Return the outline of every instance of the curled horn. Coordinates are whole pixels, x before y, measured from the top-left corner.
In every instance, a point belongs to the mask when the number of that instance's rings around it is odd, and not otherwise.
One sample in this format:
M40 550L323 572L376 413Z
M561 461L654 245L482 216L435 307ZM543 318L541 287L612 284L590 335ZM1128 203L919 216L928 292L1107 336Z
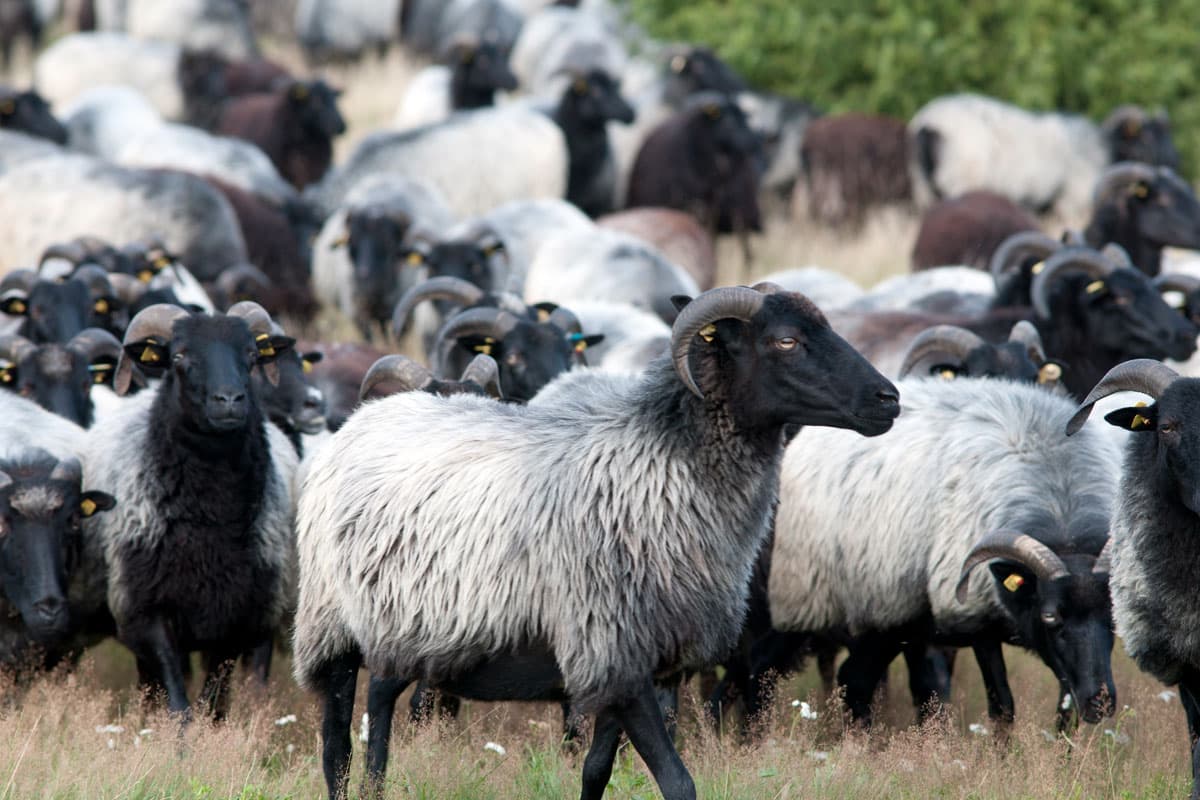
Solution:
M1021 320L1014 325L1007 341L1024 345L1030 359L1035 365L1040 366L1047 360L1042 340L1035 326L1027 320Z
M559 306L550 313L547 321L551 324L568 334L577 334L582 332L582 326L580 321L574 313L565 307Z
M87 264L77 269L71 276L70 280L78 280L84 283L93 296L105 297L113 294L113 289L108 272L98 265L92 264Z
M1105 542L1093 566L1092 571L1093 575L1106 575L1111 574L1111 549L1112 539L1108 538Z
M376 385L382 382L395 382L400 384L404 392L422 389L430 384L434 378L432 372L425 366L405 356L399 355L389 355L380 358L372 365L364 377L360 387L359 400L363 400Z
M0 491L6 490L8 488L13 485L14 482L10 475L0 469Z
M251 264L243 263L226 269L217 277L216 288L227 303L235 299L241 290L246 289L248 285L253 286L255 291L264 292L270 289L271 285L270 278L259 269Z
M179 319L189 316L188 310L170 304L155 304L144 309L133 318L126 331L124 341L126 345L142 341L152 337L164 341L171 340L173 324ZM133 376L133 363L122 347L114 380L114 390L120 396L128 392Z
M1064 274L1073 271L1082 271L1098 279L1105 278L1116 268L1111 260L1101 253L1093 250L1068 249L1060 251L1047 259L1044 267L1033 279L1030 291L1033 306L1039 317L1047 320L1050 316L1049 298L1050 286Z
M136 304L147 291L148 286L133 276L122 273L109 273L108 279L116 296L125 306L130 308Z
M39 264L43 263L52 258L61 258L77 265L82 263L89 258L88 248L82 239L77 239L70 242L53 244L42 253Z
M998 287L1005 277L1015 271L1022 260L1031 256L1044 260L1064 245L1040 231L1022 231L1006 238L995 251L989 263L989 270Z
M770 281L762 281L753 285L751 288L763 294L780 294L787 293L787 290L778 284Z
M64 481L78 485L82 476L82 470L80 461L77 458L71 457L60 461L54 467L49 476L49 480L54 481Z
M964 562L955 592L957 600L961 603L966 602L970 574L976 566L991 559L1002 558L1018 562L1032 571L1040 581L1054 581L1069 574L1061 558L1043 543L1026 534L1010 529L1000 529L987 534L978 541L968 554Z
M12 294L19 294L26 297L40 278L34 270L28 269L18 269L7 274L0 282L0 297L6 297Z
M1114 165L1104 172L1096 183L1093 194L1094 205L1098 206L1115 199L1119 193L1125 192L1134 184L1141 182L1152 182L1156 176L1155 168L1138 162L1121 162Z
M247 324L256 341L261 337L275 335L274 324L268 312L258 303L251 301L241 301L229 307L225 312L227 316L234 316L243 319ZM260 364L264 375L272 385L277 385L279 378L278 365L273 361Z
M395 336L400 337L414 308L423 301L436 299L453 301L463 306L471 306L479 302L485 294L482 289L466 280L450 276L437 276L408 289L396 304L392 317L392 326Z
M987 344L984 340L969 330L953 325L938 325L925 330L913 340L903 360L897 377L904 378L922 361L935 354L947 354L961 363L971 351Z
M503 398L499 380L498 364L490 356L483 354L477 354L465 369L460 378L461 382L473 382L480 386L492 397L498 399Z
M747 323L761 308L767 294L759 290L743 286L715 288L700 295L685 306L679 313L673 326L671 344L671 352L675 368L684 385L698 397L703 398L703 394L690 370L689 358L696 337L703 329L721 319L737 319Z
M80 355L89 363L100 357L110 357L119 361L121 354L121 342L108 331L95 327L85 329L74 336L67 344L67 348Z
M438 334L438 343L471 335L482 335L501 340L521 322L517 316L505 310L485 307L464 310L447 321Z
M1153 284L1160 293L1171 291L1176 291L1189 295L1200 289L1200 278L1184 273L1165 273L1153 278Z
M1061 240L1063 245L1071 247L1087 247L1088 245L1083 233L1077 230L1067 229L1062 233Z
M30 340L20 335L11 334L0 336L0 359L18 363L28 355L37 350L37 345Z
M1179 376L1175 371L1158 361L1151 359L1134 359L1115 366L1100 380L1084 400L1067 425L1066 432L1069 437L1082 428L1089 416L1095 403L1107 396L1124 391L1133 391L1147 394L1157 401L1161 395Z

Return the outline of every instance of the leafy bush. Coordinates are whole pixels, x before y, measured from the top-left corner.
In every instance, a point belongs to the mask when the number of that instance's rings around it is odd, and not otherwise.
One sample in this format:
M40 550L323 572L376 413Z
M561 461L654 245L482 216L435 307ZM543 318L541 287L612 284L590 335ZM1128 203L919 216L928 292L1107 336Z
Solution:
M1187 174L1200 162L1200 94L1198 88L1196 31L1200 29L1200 3L1167 4L1137 0L877 0L624 0L635 19L657 38L703 43L713 48L754 86L809 100L829 111L873 111L907 118L931 98L967 90L992 95L1038 111L1058 109L1082 113L1098 121L1123 102L1168 109Z

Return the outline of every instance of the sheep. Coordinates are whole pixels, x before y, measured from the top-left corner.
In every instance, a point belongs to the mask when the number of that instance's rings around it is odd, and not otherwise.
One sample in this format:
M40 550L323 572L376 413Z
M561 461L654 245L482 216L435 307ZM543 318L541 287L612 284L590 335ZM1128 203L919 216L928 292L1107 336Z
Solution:
M757 199L759 142L747 125L744 114L731 98L705 91L693 96L685 108L657 127L646 139L637 155L631 175L627 200L628 207L663 206L691 212L707 229L722 232L761 230L761 217Z
M563 132L568 152L568 174L566 199L592 217L614 211L616 199L616 168L608 133L608 122L613 121L628 124L634 120L634 110L620 94L618 85L607 72L596 68L572 73L569 88L562 92L561 98L552 116Z
M444 63L424 68L408 83L403 100L393 119L393 126L399 129L407 129L441 121L455 111L479 108L494 105L496 90L511 91L517 88L517 79L507 65L505 55L492 41L461 37L442 58Z
M1103 254L1083 247L1066 247L1050 256L1032 280L1032 307L998 308L976 317L889 312L869 313L838 312L831 315L832 325L886 374L896 374L901 352L918 333L935 324L958 324L993 342L1005 338L1014 323L1024 318L1033 323L1045 344L1046 352L1066 365L1062 382L1069 394L1080 397L1111 367L1129 358L1144 357L1187 359L1196 351L1196 328L1166 304L1145 275L1133 268L1119 248L1113 247Z
M9 317L21 320L14 332L38 344L49 342L66 343L84 329L90 327L101 327L113 332L122 329L125 318L113 282L103 268L93 264L84 266L70 275L57 279L41 276L31 270L18 270L8 274L0 283L0 312Z
M1061 364L1047 359L1041 339L1035 327L1027 321L1020 321L1014 325L1007 341L998 345L989 344L971 331L951 325L939 325L928 329L914 339L904 357L897 377L932 375L945 379L960 377L1003 378L1019 382L1034 383L1050 389L1057 388L1063 370Z
M364 377L359 392L360 400L375 399L399 392L420 391L444 397L462 394L491 397L498 400L502 395L499 380L499 370L494 360L489 356L481 354L474 357L458 380L445 380L437 378L427 367L402 355L390 355L382 357L371 366Z
M0 174L0 240L6 243L0 254L0 274L23 265L36 262L44 248L55 242L100 231L116 242L158 237L194 271L197 279L212 280L224 267L246 262L245 244L232 209L222 196L197 177L176 173L129 169L79 155L39 158Z
M855 113L824 116L811 122L805 130L800 157L803 180L797 183L793 201L793 214L798 217L805 206L809 218L822 224L833 226L858 227L863 223L868 212L880 206L911 204L912 191L907 166L907 150L904 121L892 117Z
M275 358L294 341L271 333L271 319L258 305L242 302L222 316L195 315L173 306L154 305L137 314L126 333L122 357L116 369L115 388L119 395L129 390L135 359L141 372L163 378L158 391L142 393L88 433L82 462L90 484L121 499L114 513L87 521L85 533L102 541L108 567L108 603L116 622L118 639L137 656L142 685L165 687L170 711L186 719L191 713L181 664L191 650L204 650L208 674L203 693L209 712L221 719L228 703L229 661L272 637L290 604L293 590L293 478L298 458L284 434L266 421L251 384L250 371L257 367L273 378Z
M738 102L746 114L749 126L763 138L765 166L761 182L762 189L772 193L785 203L793 196L796 184L802 173L801 151L808 126L820 116L820 112L809 103L780 95L749 91L738 93Z
M214 176L279 205L295 198L296 192L281 176L268 156L254 144L234 138L210 134L193 126L175 123L167 123L137 131L120 149L113 160L122 166L181 170L204 176Z
M216 130L218 134L248 141L256 145L266 154L281 176L299 190L319 180L332 164L332 140L346 131L346 124L338 109L336 100L340 93L321 79L306 81L290 81L282 83L269 92L249 95L231 99L222 113Z
M638 308L652 311L668 322L673 321L675 310L670 298L678 294L695 295L699 291L696 283L687 272L669 261L653 247L632 236L596 227L591 231L565 234L551 238L540 248L526 275L523 294L528 303L548 300L569 305L574 301L602 301L626 303Z
M628 58L623 43L602 17L585 10L561 7L551 7L540 10L525 22L512 48L510 66L520 85L527 91L537 94L545 93L554 85L556 76L565 71L599 70L615 77L624 73Z
M335 344L300 341L296 347L309 356L321 356L315 359L310 358L309 380L322 394L326 402L326 425L329 431L338 431L359 404L359 393L365 377L372 366L387 354L366 344L356 343L339 343Z
M171 43L138 40L120 33L70 33L40 53L34 65L34 83L39 92L53 105L57 107L73 101L89 89L100 86L124 85L137 89L164 118L180 121L197 121L210 117L214 106L226 99L222 76L226 62L215 54L185 50Z
M978 190L938 202L924 212L912 252L911 264L914 271L945 265L964 265L987 269L992 256L1004 240L1018 232L1040 230L1037 221L1026 211L1002 195L990 191Z
M363 179L396 176L424 182L441 191L452 213L463 217L482 214L503 203L519 199L561 198L566 195L568 160L565 137L558 125L541 113L528 108L511 106L502 108L487 108L459 114L437 124L408 131L375 133L363 140L343 163L331 170L321 182L310 188L312 198L326 213L331 213Z
M1191 187L1170 168L1123 161L1112 166L1101 175L1095 186L1092 216L1083 233L1087 243L1096 248L1111 242L1121 245L1130 255L1135 265L1152 278L1161 272L1163 248L1169 246L1200 250L1200 203Z
M161 125L164 119L142 93L132 87L121 85L93 87L80 94L62 108L62 116L70 146L78 151L113 161L126 143L142 131Z
M508 0L406 0L401 5L399 18L401 40L410 48L420 53L441 53L455 36L466 35L493 40L505 53L511 50L521 28L523 14Z
M80 447L86 435L85 430L75 423L40 406L32 400L9 391L0 391L0 459L9 460L18 457L32 446L47 452L60 461L81 456Z
M1193 575L1200 556L1197 552L1197 494L1191 466L1196 458L1195 414L1198 379L1181 377L1166 365L1140 358L1116 366L1095 385L1065 429L1070 437L1088 429L1084 425L1097 401L1118 392L1136 391L1149 396L1153 404L1119 408L1103 417L1109 424L1134 433L1128 436L1112 528L1111 558L1111 589L1116 631L1138 667L1167 685L1177 684L1187 719L1192 756L1193 800L1200 796L1200 689L1196 677L1200 657L1196 646L1197 615Z
M91 392L92 386L109 384L121 350L120 343L110 332L90 327L82 331L64 345L52 344L37 345L18 335L0 336L0 389L9 390L35 401L42 407L84 428L90 427L94 418L94 407Z
M421 221L435 230L448 226L451 216L438 192L422 182L393 177L365 183L350 193L338 211L330 215L313 245L313 283L316 296L355 321L365 337L371 337L373 324L388 325L394 306L404 292L425 276L422 260L410 264L403 257L407 250L405 237L414 222Z
M982 314L995 305L996 293L993 276L972 267L939 267L918 272L897 275L879 282L868 291L844 306L848 311L924 311L934 313Z
M470 697L568 698L578 710L598 712L595 735L583 769L583 798L599 798L605 789L622 727L648 764L667 800L696 797L694 786L666 733L653 691L652 674L711 662L735 640L744 612L747 580L768 529L784 426L825 423L876 436L890 429L898 404L894 388L834 334L808 300L765 287L713 289L685 306L674 326L670 351L641 377L576 373L559 380L562 390L539 405L511 406L471 397L437 398L420 392L395 395L363 406L316 456L307 475L297 519L302 580L294 645L296 678L325 699L323 767L330 798L341 797L347 778L355 676L360 662L376 677L401 685L422 676L439 688ZM385 770L392 695L384 697L369 697L368 780L376 785ZM410 533L419 504L421 553L396 544ZM604 508L599 527L575 518L584 509ZM496 581L441 580L465 570ZM531 485L550 505L527 504ZM411 478L439 485L437 500ZM519 539L527 557L513 558L511 544ZM555 469L527 471L523 458ZM437 449L410 445L418 440L439 442Z
M384 50L396 36L402 10L406 13L414 0L299 0L295 8L294 24L296 35L309 62L319 62L357 57L369 49Z
M909 169L918 206L926 207L939 198L952 197L974 189L994 190L1036 213L1053 212L1069 220L1082 219L1090 204L1091 190L1103 169L1128 152L1152 156L1154 163L1173 164L1178 159L1165 126L1140 126L1130 141L1123 121L1134 119L1129 106L1116 110L1101 128L1082 117L1063 113L1035 113L983 95L959 94L937 98L921 108L907 125L912 144Z
M571 302L571 310L579 318L582 329L604 337L603 341L589 346L586 351L589 366L606 371L642 371L669 347L670 328L656 315L624 303L594 302L577 302Z
M576 207L562 200L545 198L533 200L519 200L504 204L473 220L462 223L462 227L480 225L496 232L503 243L509 262L509 284L497 288L517 293L523 292L527 270L542 247L553 238L561 234L589 232L594 228L591 221ZM462 231L456 228L456 234Z
M67 143L67 131L51 112L45 100L35 90L19 91L0 85L0 129L22 133L48 140L56 144L63 145Z
M124 30L130 35L141 39L166 41L188 49L213 51L228 59L245 59L257 55L258 50L250 23L247 4L241 0L126 0Z
M311 375L315 365L324 358L320 352L299 352L292 346L281 351L275 361L278 375L274 384L261 370L252 374L253 391L258 395L264 416L286 435L296 452L298 458L304 458L304 437L316 435L326 429L326 404L322 392L313 385ZM283 336L283 330L277 325L272 325L272 336Z
M264 58L252 58L230 62L224 70L224 88L228 97L233 98L256 93L269 92L278 85L290 81L294 77L286 67L274 61Z
M33 160L61 155L65 153L63 149L45 139L11 131L0 129L0 175L10 169L27 163Z
M62 657L75 653L96 633L97 618L105 615L103 596L103 560L94 543L80 536L79 521L114 507L114 497L101 491L81 491L81 466L78 458L57 458L39 447L27 446L18 453L0 458L0 571L0 667L12 670L33 667L52 668Z
M602 216L595 220L598 226L633 235L661 251L667 259L686 270L703 292L715 286L717 275L716 251L712 236L690 215L673 209L648 207L627 210Z
M838 273L818 267L804 267L784 270L772 273L764 277L763 281L777 284L790 291L801 293L808 297L819 307L827 311L849 306L864 295L864 290L855 282Z
M908 379L898 384L903 399L901 416L887 438L871 444L819 428L801 432L784 456L769 583L771 622L778 630L822 632L846 626L859 639L838 675L855 718L867 719L875 688L905 638L973 648L981 665L991 718L1010 722L1014 711L999 645L1006 641L1037 651L1086 721L1094 723L1116 710L1109 655L1113 644L1106 570L1100 555L1108 537L1110 505L1115 489L1114 453L1109 441L1095 429L1071 441L1059 433L1075 407L1070 400L1033 386L982 379L945 381ZM992 560L990 577L973 567Z

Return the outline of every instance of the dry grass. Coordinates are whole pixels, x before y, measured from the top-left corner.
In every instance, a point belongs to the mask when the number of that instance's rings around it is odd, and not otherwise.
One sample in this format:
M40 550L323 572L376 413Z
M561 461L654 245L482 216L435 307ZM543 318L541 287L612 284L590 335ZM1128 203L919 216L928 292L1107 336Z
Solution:
M1176 700L1161 700L1161 689L1120 656L1115 669L1123 710L1101 726L1080 729L1072 744L1047 735L1056 689L1047 669L1025 653L1008 652L1019 718L1007 742L999 741L985 718L982 686L970 657L960 658L952 711L922 728L913 728L902 665L892 668L884 724L867 734L844 730L834 706L817 700L815 670L792 679L783 685L761 742L748 745L732 734L714 735L696 722L694 694L685 701L680 737L682 756L695 777L702 799L747 800L782 798L1173 798L1185 795L1189 782L1183 717ZM199 721L183 732L160 712L145 713L133 692L131 659L118 645L109 644L88 655L77 672L40 679L0 712L0 737L8 743L0 754L0 798L264 798L313 797L321 795L319 705L295 686L281 662L266 693L245 680L236 688L231 721L219 726ZM423 798L558 798L578 795L580 758L559 748L557 705L465 703L460 718L415 731L398 715L387 796ZM627 800L657 797L653 782L628 744L622 750L607 796ZM805 719L791 701L803 697L819 710L817 720ZM361 776L361 745L356 738L354 781ZM969 733L968 723L983 723L990 735ZM502 745L504 755L484 748L489 741ZM356 719L361 719L364 692L361 685Z

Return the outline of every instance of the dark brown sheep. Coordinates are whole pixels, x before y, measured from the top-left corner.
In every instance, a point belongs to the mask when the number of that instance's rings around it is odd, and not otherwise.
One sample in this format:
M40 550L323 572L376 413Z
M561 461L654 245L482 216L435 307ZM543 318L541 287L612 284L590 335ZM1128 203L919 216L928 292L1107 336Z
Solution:
M715 248L712 237L691 215L674 209L646 207L632 209L600 217L596 221L598 225L632 235L654 246L673 263L686 270L695 280L702 291L706 291L715 285L717 268Z
M938 202L925 212L912 253L912 269L919 270L948 265L965 265L987 270L992 256L1001 243L1015 232L1040 229L1037 220L1026 211L1004 196L990 191L978 190Z
M328 428L336 432L359 404L359 393L363 380L372 366L387 353L365 344L355 343L335 343L300 341L294 347L299 352L315 352L323 354L321 360L313 363L309 382L323 393L327 404L326 416Z
M205 180L224 195L234 210L246 245L248 260L268 277L271 287L256 298L272 315L285 314L299 320L310 320L316 312L318 305L312 292L309 269L308 240L319 228L320 221L312 218L310 231L302 216L303 208L281 209L248 192L215 178L206 176Z
M219 134L244 139L255 144L266 153L283 177L299 189L319 180L329 168L332 160L332 140L346 130L345 123L337 107L336 98L340 93L320 80L291 82L279 86L269 93L258 93L231 99L222 113L216 130Z
M909 177L905 121L881 115L849 113L818 118L805 129L801 158L804 181L797 184L797 192L793 197L793 214L800 215L806 205L808 218L826 225L856 227L862 224L869 210L885 205L910 203L912 192Z
M225 90L229 98L252 94L270 92L279 85L292 80L292 75L285 67L273 61L263 58L254 58L229 63L225 70Z
M692 213L706 229L722 233L762 229L761 216L757 198L761 167L761 143L749 126L741 109L727 96L709 92L693 95L683 110L670 117L651 132L640 149L632 170L627 201L628 207L652 206L672 208Z

